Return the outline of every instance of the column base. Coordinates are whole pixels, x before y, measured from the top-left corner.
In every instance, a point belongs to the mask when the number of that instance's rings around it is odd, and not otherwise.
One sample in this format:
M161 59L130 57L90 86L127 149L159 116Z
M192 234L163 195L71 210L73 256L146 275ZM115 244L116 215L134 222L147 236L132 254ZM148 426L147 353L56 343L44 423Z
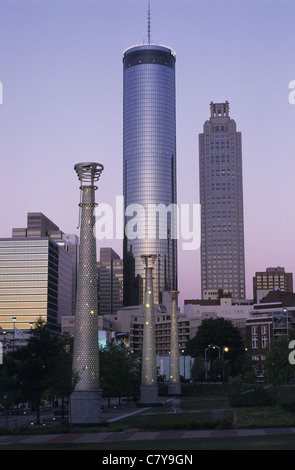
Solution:
M101 390L87 391L74 391L71 395L71 409L70 407L71 416L70 417L72 425L96 425L100 424L101 420Z
M169 383L168 386L168 394L171 395L181 395L181 383Z
M155 385L141 385L140 390L140 403L142 404L149 405L158 404L158 386L157 384Z

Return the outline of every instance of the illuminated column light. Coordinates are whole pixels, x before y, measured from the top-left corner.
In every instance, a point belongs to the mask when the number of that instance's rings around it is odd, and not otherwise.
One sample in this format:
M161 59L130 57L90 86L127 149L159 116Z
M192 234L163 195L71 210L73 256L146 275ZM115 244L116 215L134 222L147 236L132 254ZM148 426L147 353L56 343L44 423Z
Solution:
M77 163L74 168L77 173L80 184L81 195L80 210L80 232L79 265L77 284L77 292L75 316L75 326L73 360L73 371L78 380L71 398L71 419L73 424L94 424L100 422L101 394L99 387L98 327L97 275L96 256L96 241L94 230L95 191L98 187L94 184L99 178L104 166L97 163Z
M156 255L142 255L141 257L143 261L145 270L145 287L144 310L143 344L142 357L142 370L141 393L141 403L158 403L157 367L156 360L155 324L154 317L154 300L153 277L153 272Z
M177 320L178 316L178 291L170 291L171 307L171 318L170 341L170 357L169 380L169 384L168 388L169 394L180 394L181 392L180 376L179 357L179 349L178 326Z

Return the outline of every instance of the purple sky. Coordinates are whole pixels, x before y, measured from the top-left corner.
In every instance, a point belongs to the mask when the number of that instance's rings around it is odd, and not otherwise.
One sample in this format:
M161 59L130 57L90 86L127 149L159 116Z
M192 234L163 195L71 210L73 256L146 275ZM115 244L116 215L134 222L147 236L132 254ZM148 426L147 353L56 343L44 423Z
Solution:
M147 0L0 0L0 79L3 89L3 102L0 106L1 203L0 210L0 237L10 237L12 228L26 226L27 211L41 211L68 233L77 233L79 190L74 164L81 161L97 161L105 165L97 193L97 200L114 206L116 195L122 195L122 52L130 46L147 41ZM178 203L199 203L198 133L202 131L204 121L209 118L209 103L230 101L230 116L236 121L238 130L242 132L243 154L246 267L247 298L252 298L252 275L270 266L284 266L288 272L294 272L295 259L293 250L295 237L294 206L294 178L295 170L294 139L295 105L289 102L289 83L295 79L294 58L295 1L290 0L151 0L151 42L167 45L176 50ZM200 274L199 251L179 251L179 276L180 306L184 298L200 298ZM97 246L111 246L122 256L122 242L105 240Z

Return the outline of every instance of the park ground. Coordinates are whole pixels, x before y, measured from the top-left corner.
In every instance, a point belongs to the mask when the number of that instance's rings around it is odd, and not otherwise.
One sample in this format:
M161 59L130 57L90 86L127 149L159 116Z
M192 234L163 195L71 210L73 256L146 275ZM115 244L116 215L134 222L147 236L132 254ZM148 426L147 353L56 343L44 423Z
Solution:
M140 451L155 450L168 451L223 450L295 450L295 412L285 410L283 403L295 401L295 385L282 387L280 393L270 386L268 393L275 401L274 405L231 408L228 395L228 390L221 385L200 386L198 396L181 396L181 412L175 412L173 399L166 397L160 397L160 406L142 408L126 403L118 406L113 399L112 408L106 408L102 415L102 422L99 428L80 429L76 428L70 429L66 426L51 423L52 411L47 409L43 415L43 426L27 425L32 418L27 416L27 421L21 420L17 425L15 416L9 417L10 429L6 430L3 426L4 417L0 417L0 450L98 450L102 452L111 451ZM14 421L17 426L13 426Z

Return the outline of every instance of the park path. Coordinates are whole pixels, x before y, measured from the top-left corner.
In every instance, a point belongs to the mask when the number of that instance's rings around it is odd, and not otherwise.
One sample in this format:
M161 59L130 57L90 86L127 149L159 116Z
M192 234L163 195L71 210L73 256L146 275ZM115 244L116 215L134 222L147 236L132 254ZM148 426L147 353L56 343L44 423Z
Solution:
M145 441L154 440L189 439L225 437L228 438L252 436L261 436L276 435L295 434L295 428L264 428L260 429L241 429L237 430L233 429L221 430L190 430L156 431L139 431L117 432L82 433L62 434L51 434L4 436L0 436L0 450L2 445L21 444L61 444L101 443L125 441Z

